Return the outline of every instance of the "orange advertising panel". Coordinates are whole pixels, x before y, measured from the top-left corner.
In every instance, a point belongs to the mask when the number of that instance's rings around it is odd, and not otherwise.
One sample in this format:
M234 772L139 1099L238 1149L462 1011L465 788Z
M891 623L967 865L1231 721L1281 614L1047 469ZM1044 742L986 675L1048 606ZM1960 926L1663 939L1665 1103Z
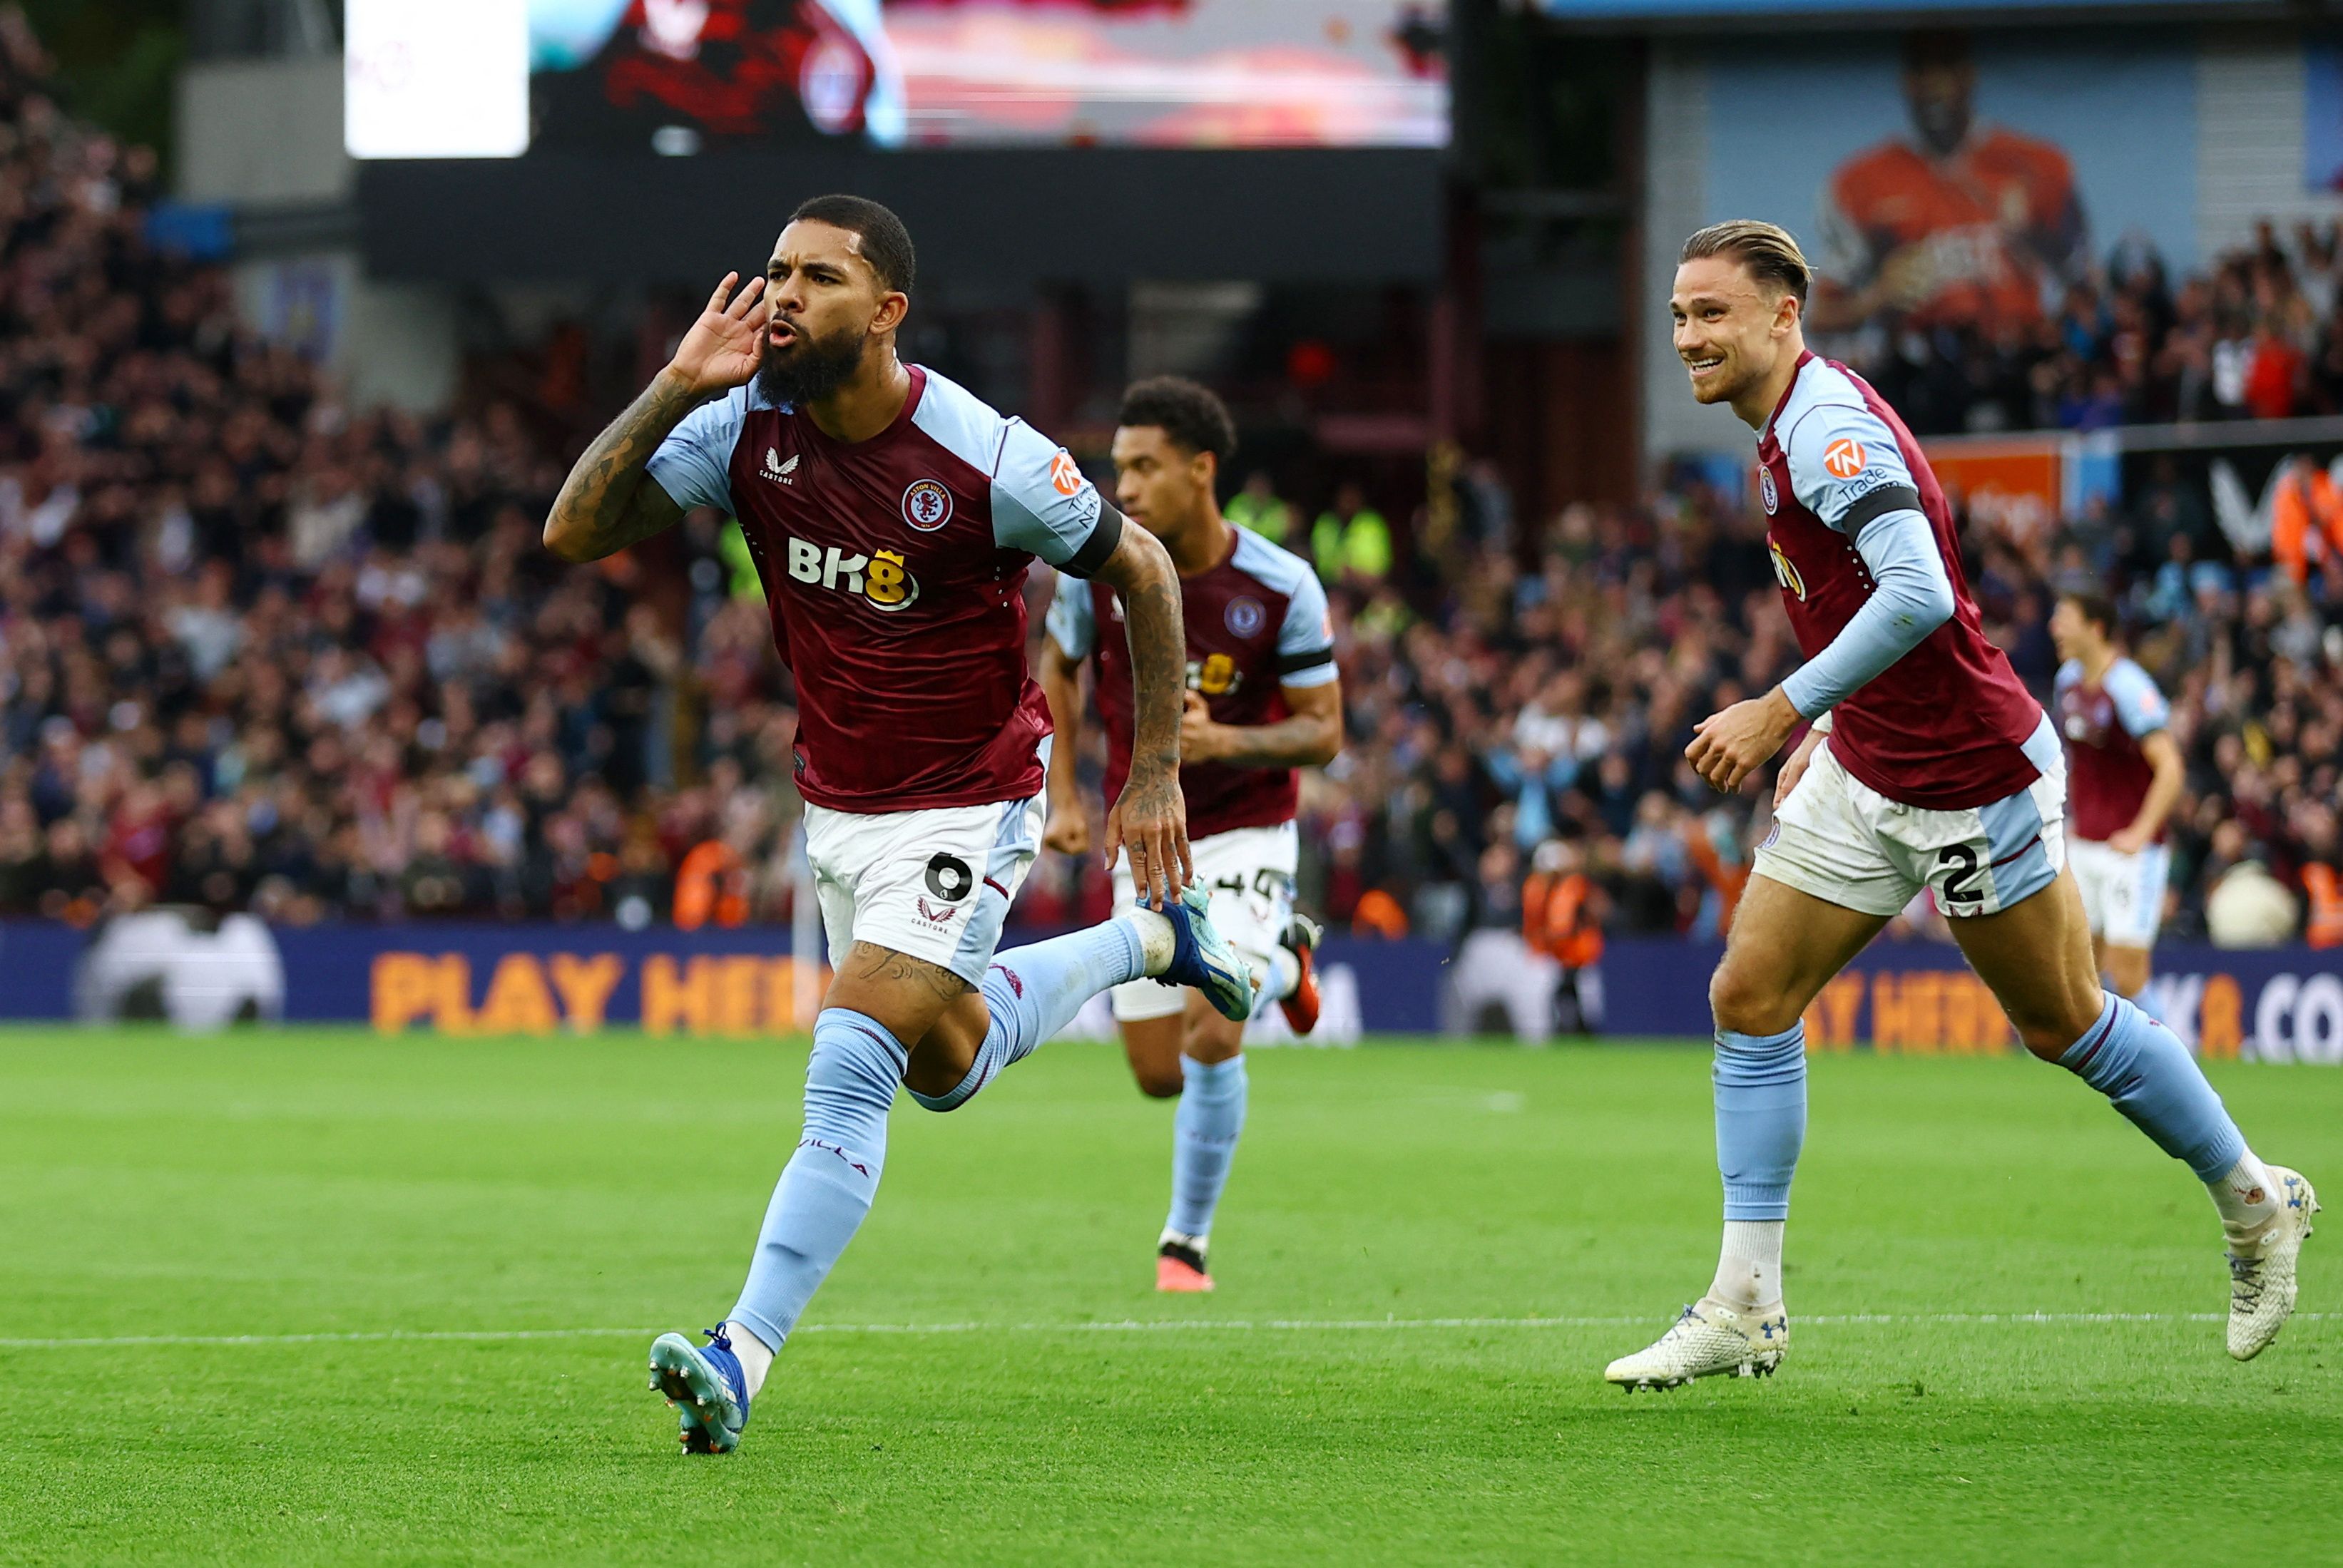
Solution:
M2061 509L2063 476L2061 449L2056 438L1987 442L1966 439L1924 443L1924 449L1936 476L1956 508L1965 504L1971 518L2024 538L2055 524Z

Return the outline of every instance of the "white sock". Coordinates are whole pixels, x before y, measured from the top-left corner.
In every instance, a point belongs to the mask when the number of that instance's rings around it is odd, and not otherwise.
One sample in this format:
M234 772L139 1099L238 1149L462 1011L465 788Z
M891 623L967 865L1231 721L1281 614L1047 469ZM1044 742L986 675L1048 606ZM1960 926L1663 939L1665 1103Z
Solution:
M2248 1149L2226 1175L2206 1184L2223 1221L2225 1231L2232 1241L2244 1240L2265 1225L2278 1209L2278 1187L2258 1158Z
M1279 944L1272 950L1268 957L1268 973L1264 976L1262 989L1267 1000L1282 1000L1292 997L1299 988L1301 974L1299 960L1292 950Z
M729 1321L724 1327L735 1354L741 1365L748 1395L752 1401L766 1380L776 1353L742 1323Z
M1775 1305L1782 1300L1781 1262L1785 1221L1725 1221L1720 1262L1708 1295L1737 1312L1749 1312Z
M1125 911L1116 918L1129 921L1138 932L1143 949L1145 974L1151 977L1161 975L1172 963L1176 949L1176 932L1168 917L1151 909L1136 908Z

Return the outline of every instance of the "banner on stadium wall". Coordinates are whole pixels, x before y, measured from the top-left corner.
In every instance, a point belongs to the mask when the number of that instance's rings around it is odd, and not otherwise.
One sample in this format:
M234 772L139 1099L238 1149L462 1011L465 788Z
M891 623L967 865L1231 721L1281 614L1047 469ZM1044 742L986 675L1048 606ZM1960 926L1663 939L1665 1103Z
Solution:
M1680 236L1705 224L1743 217L1776 222L1796 236L1816 272L1805 322L1816 350L1881 367L1916 333L1988 343L2030 338L2056 318L2066 289L2108 267L2128 268L2154 256L2176 280L2201 266L2199 76L2206 44L2197 30L2174 26L1966 27L1941 14L1902 29L1872 25L1735 37L1722 55L1708 38L1655 42L1644 202L1654 229L1645 254L1647 307L1638 317L1645 377L1644 437L1652 455L1748 448L1745 428L1687 397L1663 307ZM2018 495L2045 489L2039 462Z
M2159 947L2148 1000L2181 1040L2204 1058L2343 1065L2343 949L2234 950L2191 945ZM2022 1048L1990 992L1948 943L1875 941L1825 990L1805 1016L1810 1051L1842 1051L1864 1045L1882 1052L1916 1055L2015 1053ZM1661 939L1622 939L1609 943L1603 964L1609 1033L1701 1036L1710 1031L1704 980L1722 955L1722 945Z
M272 931L277 963L256 968L255 1014L296 1022L365 1022L387 1033L419 1030L460 1035L578 1033L626 1025L659 1037L781 1033L795 1028L798 977L786 930L624 931L609 926L449 924L287 928ZM2159 948L2150 1000L2184 1041L2206 1058L2343 1065L2343 949L2233 951L2194 945ZM1864 1047L1898 1054L2003 1054L2019 1050L2005 1017L1950 945L1880 941L1867 950L1820 995L1805 1017L1811 1050L1828 1052ZM0 921L0 1020L28 1020L117 1016L121 998L184 990L196 996L206 1021L234 1015L236 999L224 994L252 959L250 930L233 950L207 933L174 956L151 937L106 985L93 983L93 954L123 962L119 940L52 922ZM1452 954L1439 943L1332 937L1321 949L1327 1040L1342 1041L1367 1032L1438 1033ZM1662 938L1617 938L1609 942L1602 967L1610 1036L1701 1037L1710 1032L1705 980L1723 952L1720 945ZM1089 1020L1090 1032L1106 1033L1103 1016ZM1272 1023L1261 1042L1282 1035Z
M1712 70L1706 79L1705 222L1749 216L1777 222L1797 235L1819 271L1808 324L1826 336L1888 326L1970 330L1986 337L2032 329L2047 317L2066 284L2087 277L2119 241L2147 241L2176 276L2197 265L2197 52L2191 34L2152 28L1959 32L1936 27L1906 35L1873 32L1736 40L1730 70Z
M2000 437L1932 437L1922 442L1930 466L1949 498L1975 518L2025 539L2054 529L2061 518L2082 515L2093 501L2117 502L2121 492L2121 446L2117 433L2102 432L2089 436L2053 433Z
M607 1026L639 1026L654 1036L785 1033L798 1027L799 978L786 928L626 931L608 925L427 923L266 929L237 917L240 935L275 941L264 965L240 948L230 957L215 932L188 932L175 945L152 930L126 952L124 933L152 918L140 915L85 933L51 921L0 921L0 1019L22 1020L171 1016L195 1025L226 1021L245 1003L253 1016L295 1022L367 1022L385 1033L425 1030L456 1035L588 1033ZM1366 942L1334 937L1321 950L1324 1041L1354 1040L1363 1029L1429 1033L1438 1029L1437 998L1446 950L1427 943ZM1282 1022L1264 1019L1253 1026L1262 1044L1283 1037ZM1111 1027L1095 1009L1086 1031L1104 1035ZM1049 933L1011 933L1004 946ZM826 967L811 977L815 997L827 979Z

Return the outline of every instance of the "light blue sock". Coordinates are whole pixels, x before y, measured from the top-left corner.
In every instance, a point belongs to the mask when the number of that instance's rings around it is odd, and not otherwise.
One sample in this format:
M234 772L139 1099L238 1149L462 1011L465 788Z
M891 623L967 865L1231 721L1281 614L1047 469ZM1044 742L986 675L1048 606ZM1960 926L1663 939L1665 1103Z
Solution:
M883 1166L888 1114L908 1059L905 1049L884 1027L858 1011L829 1007L817 1019L808 1070L802 1138L782 1173L766 1212L746 1283L730 1317L777 1352L869 1211Z
M1805 1040L1802 1022L1779 1034L1759 1037L1725 1030L1716 1031L1713 1078L1717 1156L1724 1186L1724 1217L1728 1221L1786 1221L1791 1184L1806 1123Z
M2106 1004L2096 1024L2061 1055L2060 1063L2107 1096L2115 1107L2168 1154L2186 1162L2202 1181L2212 1182L2229 1171L2246 1152L2246 1141L2193 1057L2169 1030L2151 1020L2132 1002L2106 992Z
M1204 1063L1183 1055L1180 1060L1185 1083L1175 1115L1172 1202L1166 1228L1190 1237L1208 1235L1231 1166L1247 1111L1248 1079L1242 1055L1217 1063Z
M1300 976L1299 961L1292 951L1281 945L1272 949L1266 957L1248 951L1242 954L1260 980L1250 1015L1251 1020L1262 1018L1292 994L1298 987Z
M1135 925L1119 919L1086 930L998 954L980 988L990 1013L989 1030L965 1078L943 1096L929 1096L912 1091L913 1098L929 1110L945 1112L958 1108L980 1091L1004 1067L1021 1060L1069 1024L1088 999L1115 985L1144 977L1144 949Z

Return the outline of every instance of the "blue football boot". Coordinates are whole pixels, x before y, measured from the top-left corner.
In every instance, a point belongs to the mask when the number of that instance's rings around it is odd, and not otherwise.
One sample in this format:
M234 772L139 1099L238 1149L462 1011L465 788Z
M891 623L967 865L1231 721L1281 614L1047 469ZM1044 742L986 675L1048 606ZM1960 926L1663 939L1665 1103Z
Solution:
M1256 984L1248 964L1226 941L1209 919L1210 893L1193 881L1184 888L1180 898L1159 911L1169 919L1175 933L1175 949L1171 966L1156 979L1164 983L1191 986L1199 990L1222 1017L1240 1022L1251 1018ZM1140 907L1154 909L1142 896Z
M702 1332L709 1342L704 1348L692 1345L685 1335L670 1332L660 1335L649 1349L649 1387L662 1395L679 1413L679 1440L686 1453L729 1452L738 1446L750 1411L743 1370L722 1324Z

